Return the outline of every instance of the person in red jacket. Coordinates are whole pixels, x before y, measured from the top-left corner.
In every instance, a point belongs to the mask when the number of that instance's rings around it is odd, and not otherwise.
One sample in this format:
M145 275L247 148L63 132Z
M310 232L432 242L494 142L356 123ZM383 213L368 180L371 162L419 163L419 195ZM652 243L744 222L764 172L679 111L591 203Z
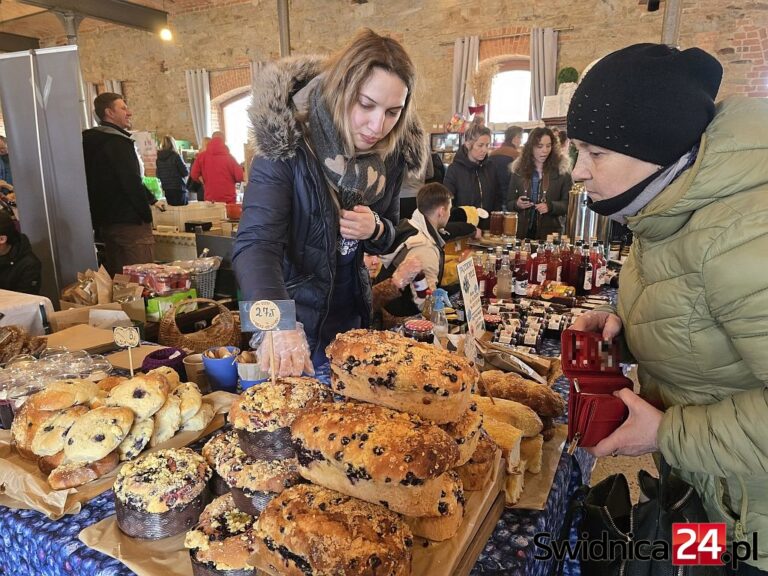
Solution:
M205 151L198 155L192 167L191 178L196 181L200 181L204 183L205 201L236 203L236 184L244 180L244 174L242 168L230 153L224 142L222 132L215 132Z

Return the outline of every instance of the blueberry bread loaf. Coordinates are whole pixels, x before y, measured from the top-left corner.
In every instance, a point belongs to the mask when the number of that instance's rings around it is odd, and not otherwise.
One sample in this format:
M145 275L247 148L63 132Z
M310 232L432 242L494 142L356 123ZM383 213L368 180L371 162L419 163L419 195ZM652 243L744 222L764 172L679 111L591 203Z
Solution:
M184 545L189 549L194 576L253 576L256 570L248 562L255 549L255 518L237 508L231 495L225 495L217 498L208 505L203 512L195 529L186 533Z
M403 519L408 525L414 535L430 540L439 541L450 539L456 534L464 519L465 505L465 500L462 483L456 471L448 471L447 476L451 479L452 484L450 489L442 493L439 503L439 509L441 513L440 517L431 516L415 517L404 515Z
M57 454L63 450L67 434L76 421L90 409L86 406L78 405L60 411L50 412L37 429L31 443L31 449L33 453L39 456L51 456Z
M142 377L137 377L120 383L111 390L106 401L107 405L125 407L131 409L139 420L146 420L159 411L166 401L167 394L159 382Z
M119 528L129 536L153 539L161 538L184 532L193 526L207 503L209 492L207 486L211 472L203 457L187 448L162 450L142 456L123 465L114 484L116 514Z
M117 449L131 429L134 419L134 414L130 409L119 407L101 407L87 412L78 418L67 432L64 447L64 463L90 463L101 459L111 452Z
M370 404L360 403L324 404L302 412L292 424L291 433L302 476L312 482L364 500L382 505L394 511L414 516L441 516L440 505L441 494L452 489L453 483L445 473L458 462L459 452L455 441L438 427L413 415Z
M99 389L98 385L90 381L78 379L71 379L69 380L61 380L50 383L41 391L32 396L28 401L35 408L41 410L62 410L77 405L85 404L93 397L94 397Z
M469 460L477 445L483 423L483 414L478 408L476 403L472 402L460 419L455 422L444 424L440 426L448 435L454 439L459 450L459 458L455 466L461 466Z
M295 456L291 447L289 427L299 413L303 410L331 400L330 390L316 379L303 377L288 377L277 379L275 384L267 383L249 388L232 403L229 415L229 419L239 436L242 449L248 454L258 459L267 459L290 458Z
M325 488L309 484L301 484L286 490L270 502L260 517L256 527L256 548L261 568L271 573L292 576L343 574L361 576L387 575L392 576L407 576L411 574L413 538L410 530L400 516L380 506L364 502Z
M388 407L400 411L409 412L439 424L457 421L468 408L471 391L478 377L477 371L469 361L462 357L390 332L382 332L367 330L353 330L339 335L327 348L326 352L331 364L331 383L334 390L344 396Z
M483 430L481 434L476 448L469 461L456 469L462 482L463 487L465 491L479 491L484 489L492 480L494 465L500 448L490 438L487 433Z

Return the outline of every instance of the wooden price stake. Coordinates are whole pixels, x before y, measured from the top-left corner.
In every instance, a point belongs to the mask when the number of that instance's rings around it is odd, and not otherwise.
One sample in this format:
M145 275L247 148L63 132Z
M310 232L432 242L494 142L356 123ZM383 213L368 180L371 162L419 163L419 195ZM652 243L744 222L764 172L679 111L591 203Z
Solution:
M272 332L279 325L281 317L281 310L275 302L268 300L261 300L256 302L251 306L249 314L249 319L257 329L268 332ZM270 374L273 386L276 382L274 343L272 334L269 334L270 366Z
M119 347L128 349L129 365L131 378L134 378L134 372L131 349L139 346L140 342L140 336L139 329L134 326L129 327L113 327L113 337L115 344Z

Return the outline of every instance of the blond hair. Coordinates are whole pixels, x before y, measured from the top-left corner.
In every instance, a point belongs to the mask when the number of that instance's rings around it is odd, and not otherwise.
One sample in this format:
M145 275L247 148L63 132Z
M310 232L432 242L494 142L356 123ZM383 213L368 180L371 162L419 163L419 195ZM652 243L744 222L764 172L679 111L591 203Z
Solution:
M335 127L342 138L348 156L354 156L355 152L354 140L348 120L349 112L359 97L359 91L377 67L399 77L407 88L406 100L398 120L393 128L374 148L383 158L390 154L401 139L414 113L411 101L415 84L415 67L402 45L394 39L377 34L367 28L362 30L342 49L330 58L323 67L324 76L321 85L321 93L333 119Z
M165 135L161 141L160 150L171 150L178 153L177 143L174 138L170 135Z

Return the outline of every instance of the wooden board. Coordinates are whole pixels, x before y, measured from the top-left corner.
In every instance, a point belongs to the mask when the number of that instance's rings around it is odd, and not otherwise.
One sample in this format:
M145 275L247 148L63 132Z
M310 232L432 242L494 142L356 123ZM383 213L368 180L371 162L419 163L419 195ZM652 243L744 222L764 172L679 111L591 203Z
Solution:
M452 576L468 576L477 562L477 558L485 547L495 528L505 508L505 495L501 492L493 503L486 516L466 550L458 566Z
M86 324L80 324L65 329L47 336L47 343L48 347L65 347L70 350L85 350L92 353L102 353L115 348L112 331L93 327Z
M165 346L157 345L142 345L131 350L134 371L139 370L145 357L152 352L165 348ZM107 355L106 357L112 365L113 367L128 370L130 367L129 363L128 350L124 350Z

